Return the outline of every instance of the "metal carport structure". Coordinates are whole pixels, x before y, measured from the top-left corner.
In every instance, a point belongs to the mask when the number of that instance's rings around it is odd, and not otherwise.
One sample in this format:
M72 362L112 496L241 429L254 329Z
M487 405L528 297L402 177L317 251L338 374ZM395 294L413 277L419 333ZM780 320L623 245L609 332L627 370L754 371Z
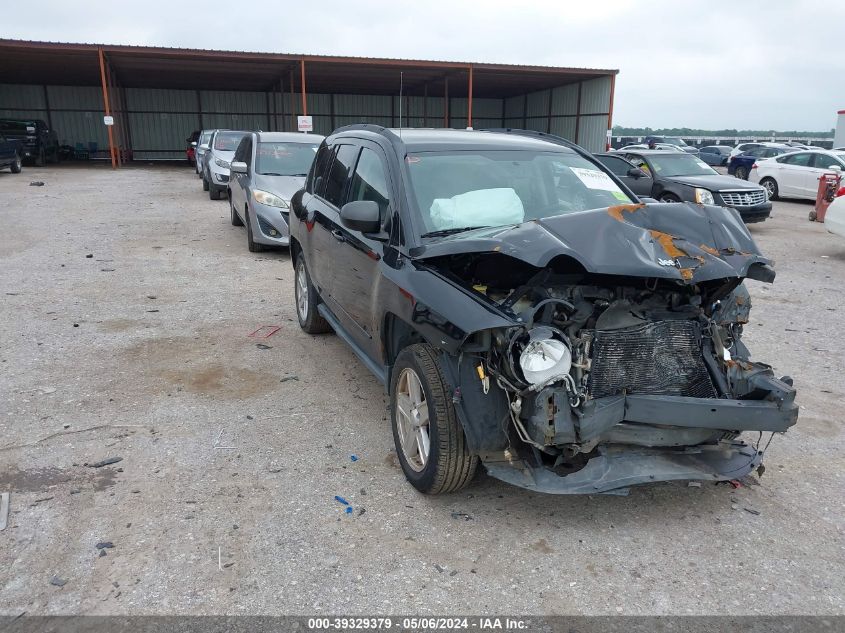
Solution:
M145 160L184 158L184 138L196 129L218 128L296 131L296 115L312 115L316 133L326 134L340 125L365 122L394 127L516 127L558 134L594 151L604 149L612 118L616 70L416 60L305 55L92 44L57 43L0 39L0 118L38 118L57 130L61 144L91 146L95 154L108 154L115 167L132 158ZM114 125L107 129L102 116L113 115ZM403 88L399 104L400 72Z

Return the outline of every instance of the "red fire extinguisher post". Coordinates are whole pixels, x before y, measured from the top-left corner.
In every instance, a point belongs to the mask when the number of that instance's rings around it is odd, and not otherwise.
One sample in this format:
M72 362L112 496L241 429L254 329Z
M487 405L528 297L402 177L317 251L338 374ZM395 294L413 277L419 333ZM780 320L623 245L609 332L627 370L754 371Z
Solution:
M834 198L842 180L842 175L840 171L837 173L826 173L819 177L819 182L814 210L809 213L809 217L810 221L824 222L825 215L828 207Z

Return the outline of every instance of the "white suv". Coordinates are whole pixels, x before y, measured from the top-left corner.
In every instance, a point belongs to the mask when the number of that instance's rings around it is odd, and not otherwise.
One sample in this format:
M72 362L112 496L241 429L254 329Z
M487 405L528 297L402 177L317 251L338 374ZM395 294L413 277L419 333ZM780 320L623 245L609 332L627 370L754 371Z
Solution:
M756 182L765 188L770 200L775 200L778 196L816 200L820 178L823 174L845 171L845 151L810 150L793 152L774 158L758 161L753 164L749 176L749 181Z
M208 191L210 199L219 200L228 187L230 176L230 164L236 150L242 139L249 132L241 131L216 130L213 135L207 147L204 146L205 152L203 159L203 190Z

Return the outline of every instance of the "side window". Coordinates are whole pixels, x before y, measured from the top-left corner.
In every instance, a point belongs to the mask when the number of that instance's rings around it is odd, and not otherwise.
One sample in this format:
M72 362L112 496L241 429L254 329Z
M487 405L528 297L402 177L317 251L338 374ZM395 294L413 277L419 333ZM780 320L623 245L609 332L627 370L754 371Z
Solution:
M818 169L827 169L833 165L841 165L840 161L838 161L835 157L819 153L813 154L814 160L813 166Z
M623 159L616 157L604 156L599 158L599 161L613 173L618 176L622 177L627 176L628 169L631 169L631 165Z
M353 145L340 145L337 149L334 159L325 178L325 191L322 197L328 202L339 208L345 201L346 186L349 179L350 172L357 156L359 148Z
M641 157L634 155L629 155L628 160L636 167L642 169L645 173L650 175L651 171L648 166L645 160Z
M786 155L781 162L788 165L806 167L810 165L813 154L805 152L794 154Z
M248 145L249 137L244 137L241 141L234 155L233 160L235 162L248 162L246 158L246 148Z
M325 175L333 153L333 149L324 143L319 149L316 156L306 184L306 192L313 194L321 194L324 189ZM319 180L319 187L315 186Z
M382 162L376 152L367 148L363 148L360 156L352 182L349 201L370 200L378 203L382 220L384 218L389 202L389 193L386 176Z

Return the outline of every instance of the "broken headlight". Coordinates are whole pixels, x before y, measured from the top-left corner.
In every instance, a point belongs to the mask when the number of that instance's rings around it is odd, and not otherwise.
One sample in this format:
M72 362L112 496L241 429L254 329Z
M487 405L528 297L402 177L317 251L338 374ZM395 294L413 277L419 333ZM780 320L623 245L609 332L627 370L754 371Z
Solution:
M558 337L555 337L556 333L552 328L544 327L537 327L528 332L528 340L521 352L519 358L519 364L526 382L533 386L541 384L557 378L561 378L569 373L572 362L572 357L569 345Z

